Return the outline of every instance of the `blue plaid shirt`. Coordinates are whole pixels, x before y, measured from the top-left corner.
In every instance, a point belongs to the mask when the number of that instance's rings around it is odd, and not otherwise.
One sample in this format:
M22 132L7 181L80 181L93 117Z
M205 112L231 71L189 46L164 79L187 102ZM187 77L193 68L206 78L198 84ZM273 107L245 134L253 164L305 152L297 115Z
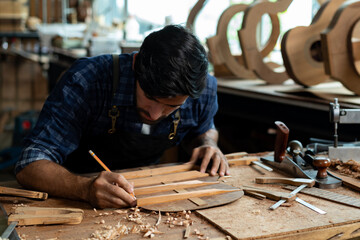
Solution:
M112 105L120 106L121 111L116 123L116 129L121 129L128 132L140 133L143 125L136 110L135 95L135 85L134 73L132 68L134 53L130 54L121 54L119 58L119 83L115 94L112 98L113 72L113 61L111 55L104 55L88 58L83 58L76 61L62 77L49 96L44 105L34 130L24 141L24 148L20 158L15 167L16 173L32 162L44 159L49 160L62 164L68 155L78 148L81 137L95 137L106 134L111 127L111 119L107 114ZM191 138L202 134L214 127L214 117L218 109L217 98L217 83L215 77L208 75L206 87L198 99L188 98L180 108L181 119L177 131L178 138L177 145L185 138ZM175 118L175 111L152 128L150 135L156 136L161 135L168 135L171 131L172 123Z

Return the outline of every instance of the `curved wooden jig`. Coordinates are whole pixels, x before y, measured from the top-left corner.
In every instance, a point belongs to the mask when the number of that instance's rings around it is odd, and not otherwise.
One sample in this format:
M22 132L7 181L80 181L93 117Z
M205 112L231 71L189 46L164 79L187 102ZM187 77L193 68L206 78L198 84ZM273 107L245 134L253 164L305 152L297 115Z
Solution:
M210 55L211 60L214 66L215 76L234 76L240 78L249 79L253 79L257 78L255 74L250 70L246 69L244 65L244 60L242 55L238 55L236 56L232 55L227 38L227 33L228 25L233 16L238 13L245 11L248 5L244 4L237 4L229 7L222 13L218 22L216 35L212 37L207 39L207 44L209 49ZM261 51L261 55L264 57L268 55L271 52L275 45L280 31L279 25L279 21L276 15L270 15L272 23L273 21L273 26L278 26L274 28L273 27L270 37L265 46Z
M352 37L353 28L360 19L360 2L349 1L342 4L335 14L329 26L321 35L322 47L324 55L325 72L333 78L341 82L344 86L358 95L360 95L360 76L356 69L354 61L359 58L352 55L355 53L351 37Z
M186 26L189 29L193 32L194 32L194 23L197 16L201 10L206 4L208 0L198 0L198 2L194 5L189 14L187 19Z
M283 82L289 78L286 71L280 72L275 72L271 66L271 64L263 62L263 57L260 53L257 47L256 34L256 28L261 19L264 14L269 14L269 16L285 11L288 7L291 4L292 0L278 0L277 2L259 1L253 3L245 10L244 17L241 30L238 31L241 46L244 57L245 62L245 66L249 69L253 70L258 77L264 80L268 83L273 84L279 84ZM277 26L273 26L273 28L277 28Z
M307 27L296 27L287 31L284 35L281 42L281 51L285 67L289 76L296 82L304 86L312 86L324 82L329 81L330 77L325 72L323 58L321 48L320 34L329 24L336 11L345 0L331 0L322 5L313 19L312 23Z

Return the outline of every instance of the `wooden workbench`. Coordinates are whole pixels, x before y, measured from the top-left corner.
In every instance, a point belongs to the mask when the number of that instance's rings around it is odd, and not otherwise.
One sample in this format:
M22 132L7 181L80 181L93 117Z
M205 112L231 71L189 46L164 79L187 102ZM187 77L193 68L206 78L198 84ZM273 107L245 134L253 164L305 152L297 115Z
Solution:
M226 236L230 236L234 239L329 239L338 234L339 239L347 239L351 237L360 237L360 209L339 204L298 193L299 197L327 212L325 215L321 215L295 202L290 205L288 204L273 211L268 209L275 202L267 199L261 200L246 196L228 205L202 210L190 215L195 224L191 226L192 234L188 239L198 239L193 230L197 229L211 239L226 239ZM7 212L10 212L12 207L22 204L29 206L54 207L71 207L83 209L85 214L82 223L77 225L29 226L16 228L17 233L25 239L88 239L96 230L100 230L107 226L114 226L119 222L127 226L136 224L126 219L127 214L132 211L128 209L123 213L116 213L113 209L95 210L87 203L51 197L44 201L39 201L16 197L1 196L0 200ZM254 184L254 179L258 176L285 176L275 171L271 172L260 169L265 175L261 174L252 167L247 166L231 167L232 178L225 178L225 183L238 187L249 185L276 190L290 192L275 184L267 185ZM186 227L180 226L169 227L166 221L167 217L164 213L159 228L164 234L156 234L154 239L182 239ZM158 214L141 210L144 221L152 225L157 222ZM360 198L360 193L341 187L332 191L354 197ZM139 239L143 237L141 233L126 235L123 239ZM100 220L104 220L104 224L99 224Z

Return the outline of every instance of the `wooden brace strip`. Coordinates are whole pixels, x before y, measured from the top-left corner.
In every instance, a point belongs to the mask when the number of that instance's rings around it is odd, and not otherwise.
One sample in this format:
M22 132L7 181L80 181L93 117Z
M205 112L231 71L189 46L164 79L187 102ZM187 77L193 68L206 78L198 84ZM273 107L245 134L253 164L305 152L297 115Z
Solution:
M170 194L154 196L142 198L138 198L137 201L137 205L140 207L147 205L153 204L157 204L162 203L186 199L194 197L200 197L209 196L227 193L238 191L240 191L240 189L233 189L229 190L219 189L207 189L203 190L188 192L174 194Z
M137 187L148 186L156 184L160 184L163 182L169 182L187 180L210 176L209 175L208 173L202 173L198 171L194 170L195 171L190 171L177 173L162 175L158 175L150 177L132 179L131 183L132 182L135 188Z
M191 164L187 163L185 164L156 168L142 170L120 173L122 175L127 179L130 179L147 177L164 174L168 174L171 173L188 171L196 168L197 167Z
M193 181L188 181L173 183L158 185L136 188L134 190L136 196L140 195L149 194L160 192L169 191L180 188L192 188L216 184L220 183L216 181L214 182L208 182L197 180L191 180Z

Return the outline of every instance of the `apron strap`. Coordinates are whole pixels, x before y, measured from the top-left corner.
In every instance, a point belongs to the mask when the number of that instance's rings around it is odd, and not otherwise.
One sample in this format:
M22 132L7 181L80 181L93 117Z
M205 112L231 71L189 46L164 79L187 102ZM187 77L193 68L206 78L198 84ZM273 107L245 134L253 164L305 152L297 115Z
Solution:
M113 60L113 81L112 96L114 96L117 89L119 76L119 55L117 54L112 54Z

